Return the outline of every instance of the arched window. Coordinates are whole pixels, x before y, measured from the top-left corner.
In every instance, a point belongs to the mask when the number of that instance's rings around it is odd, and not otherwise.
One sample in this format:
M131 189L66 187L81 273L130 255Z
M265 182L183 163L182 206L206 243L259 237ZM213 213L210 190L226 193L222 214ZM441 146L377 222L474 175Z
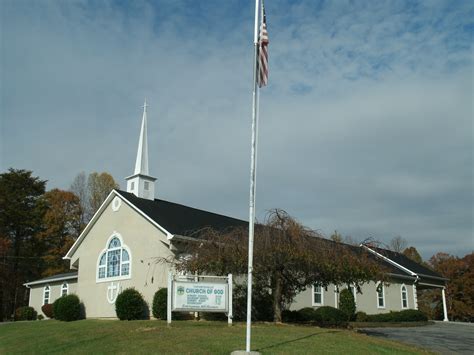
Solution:
M124 245L120 237L116 234L114 234L108 243L106 249L103 250L99 256L97 276L98 279L105 279L122 277L126 278L130 276L130 253L126 245Z
M401 304L403 309L409 308L408 307L408 298L407 289L405 285L402 285L401 288Z
M377 308L385 308L385 301L384 290L384 286L382 282L378 282L377 286L376 284L377 302Z
M64 296L68 295L68 283L66 282L64 282L61 287L61 297Z
M46 285L43 290L43 305L51 303L50 302L50 286L48 285Z

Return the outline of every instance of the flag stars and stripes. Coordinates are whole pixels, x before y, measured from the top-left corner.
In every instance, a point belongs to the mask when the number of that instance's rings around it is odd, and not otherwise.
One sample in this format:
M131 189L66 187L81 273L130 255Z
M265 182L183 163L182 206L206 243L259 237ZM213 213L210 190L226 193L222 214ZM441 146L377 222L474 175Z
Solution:
M261 7L262 12L260 29L259 33L258 64L258 75L257 77L258 85L260 88L268 84L268 45L269 41L266 23L266 18L264 5L262 0L262 9Z

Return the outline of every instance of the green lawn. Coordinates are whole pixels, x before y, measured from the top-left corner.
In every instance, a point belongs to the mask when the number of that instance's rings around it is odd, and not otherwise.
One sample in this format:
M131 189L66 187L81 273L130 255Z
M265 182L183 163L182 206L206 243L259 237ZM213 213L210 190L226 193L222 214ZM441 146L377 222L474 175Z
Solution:
M68 323L51 320L20 322L10 324L0 324L0 354L21 353L80 353L84 354L111 353L207 354L229 354L234 350L245 349L245 324L238 323L229 328L225 322L189 321L175 321L170 328L162 321L140 321L84 320ZM252 350L257 350L265 354L358 353L424 353L418 349L398 343L370 337L350 331L303 326L262 324L253 325Z

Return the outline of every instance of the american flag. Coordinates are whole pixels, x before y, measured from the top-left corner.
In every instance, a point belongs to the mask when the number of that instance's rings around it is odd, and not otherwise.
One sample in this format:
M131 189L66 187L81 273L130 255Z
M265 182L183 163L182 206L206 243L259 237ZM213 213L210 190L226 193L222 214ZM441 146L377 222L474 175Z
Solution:
M260 30L259 35L258 68L258 72L257 81L260 88L267 85L268 81L268 45L269 41L266 23L266 18L263 0L262 1L262 5L261 10L262 12Z

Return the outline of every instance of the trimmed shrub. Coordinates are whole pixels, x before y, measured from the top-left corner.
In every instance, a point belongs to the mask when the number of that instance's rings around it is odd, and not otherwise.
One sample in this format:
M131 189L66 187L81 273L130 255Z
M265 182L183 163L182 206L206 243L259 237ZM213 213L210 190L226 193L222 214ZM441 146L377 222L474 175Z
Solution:
M421 311L412 309L407 309L409 310L405 310L398 312L398 321L408 322L419 321L428 321L428 319L427 315L422 312Z
M79 299L77 295L72 294L70 295L62 296L56 300L53 304L53 314L56 319L63 321L73 321L81 319L81 304Z
M369 316L364 312L360 311L355 314L355 320L358 322L365 322L369 321Z
M299 314L298 311L284 310L282 312L282 318L283 322L290 323L295 323L300 322Z
M297 321L302 322L318 322L320 321L320 317L318 317L316 310L310 307L306 307L301 309L297 311Z
M315 311L317 316L319 325L325 327L347 327L347 317L345 313L340 310L333 307L328 306L324 306L319 308Z
M146 319L148 310L146 302L144 301L143 297L140 292L133 288L128 288L119 294L116 300L115 304L115 308L117 317L121 320L131 320Z
M165 320L167 319L167 288L163 288L155 292L153 299L152 309L152 313L155 318Z
M42 312L44 313L46 317L50 318L54 318L53 313L53 305L51 304L46 304L41 307Z
M37 313L34 308L27 306L23 306L25 307L20 307L16 309L15 314L15 318L14 316L15 321L35 320L37 319Z
M43 320L44 318L44 316L40 314L37 316L38 321L39 320Z
M355 315L356 307L354 297L352 291L348 289L343 289L340 293L339 309L344 313L346 314L346 320L349 321L353 319L354 319Z
M373 315L368 315L368 320L366 321L373 322L408 322L423 321L427 321L428 317L422 312L418 310L408 309L410 310L405 310L398 312L392 311L388 313L377 314Z

